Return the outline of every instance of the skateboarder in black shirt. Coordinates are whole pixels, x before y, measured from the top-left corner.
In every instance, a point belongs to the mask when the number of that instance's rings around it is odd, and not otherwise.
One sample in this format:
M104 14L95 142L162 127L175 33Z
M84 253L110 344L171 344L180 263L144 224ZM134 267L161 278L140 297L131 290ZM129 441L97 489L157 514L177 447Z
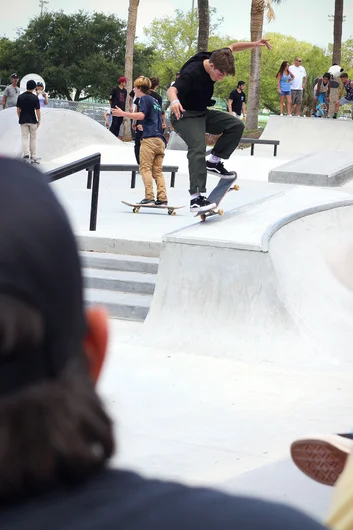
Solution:
M216 173L219 177L234 179L235 171L228 171L224 166L221 159L228 159L239 143L244 129L244 124L238 119L228 113L207 109L215 103L212 99L215 81L223 80L226 75L235 75L234 57L232 52L241 51L260 46L265 46L271 50L271 46L267 38L254 42L239 42L231 44L227 47L211 52L201 52L195 55L184 64L176 81L167 91L172 115L171 122L176 132L181 136L188 146L188 154L191 198L190 211L205 211L211 207L209 201L201 194L206 192L207 172ZM220 135L214 147L210 158L205 164L205 133Z
M74 236L65 213L43 175L35 167L16 160L0 158L0 238L4 252L0 253L0 407L1 429L0 458L0 530L312 530L325 530L322 526L305 515L287 506L254 499L227 495L211 489L190 487L176 483L144 478L134 473L120 469L109 469L109 460L114 451L113 426L94 387L103 364L107 346L108 320L105 312L97 308L84 308L81 266Z

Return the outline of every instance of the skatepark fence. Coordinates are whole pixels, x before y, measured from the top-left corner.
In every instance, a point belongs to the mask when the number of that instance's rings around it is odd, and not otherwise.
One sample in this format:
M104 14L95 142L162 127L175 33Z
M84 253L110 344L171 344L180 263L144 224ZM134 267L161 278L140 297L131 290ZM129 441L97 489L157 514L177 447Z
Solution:
M101 153L97 153L69 163L48 171L45 173L51 183L83 170L90 169L93 169L93 176L92 185L91 202L90 215L89 230L94 231L96 230L99 193Z

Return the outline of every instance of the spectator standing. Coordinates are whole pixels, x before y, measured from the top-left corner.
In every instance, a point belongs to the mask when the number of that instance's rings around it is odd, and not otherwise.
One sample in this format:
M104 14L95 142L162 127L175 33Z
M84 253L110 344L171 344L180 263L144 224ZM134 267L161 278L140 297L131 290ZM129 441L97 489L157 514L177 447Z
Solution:
M7 108L16 107L17 103L17 100L20 94L20 88L17 86L18 82L18 76L15 72L11 76L11 84L6 87L3 94L2 99L2 105L3 109Z
M335 62L329 69L328 72L331 76L332 81L330 91L330 103L328 111L328 117L333 118L335 111L336 105L339 99L339 88L340 74L343 73L343 68Z
M38 126L39 128L41 114L40 113L40 103L38 97L33 92L36 88L36 82L33 80L29 80L26 86L27 90L17 98L17 112L19 119L19 123L21 127L22 148L23 154L23 160L36 164L40 163L39 162L36 156L36 137Z
M292 106L291 91L292 83L294 76L289 69L290 63L286 61L283 61L279 70L276 76L278 87L278 93L280 97L280 116L283 116L283 106L286 97L287 109L287 115L292 117Z
M156 92L156 91L159 86L159 78L157 77L150 77L151 85L150 95L156 99L157 100L160 107L162 110L163 102L161 95Z
M291 91L292 105L295 106L295 114L298 118L300 116L301 108L303 97L303 90L305 89L307 78L307 74L305 69L302 65L302 59L299 57L295 57L294 64L289 67L289 71L294 75L292 82Z
M346 93L336 104L335 109L335 113L333 117L333 118L337 118L337 114L340 106L342 106L348 104L353 105L353 83L349 78L347 73L341 73L340 77L342 84L342 88L345 89Z
M331 83L331 77L330 73L326 72L323 77L318 80L314 88L313 109L313 117L323 117L323 112L320 107L322 104L326 104L326 105L329 110L329 106Z
M111 108L115 108L117 107L123 110L125 110L126 101L127 97L127 92L126 88L127 81L126 77L120 77L118 82L118 86L114 88L111 92L109 96L110 104ZM109 130L117 137L119 137L119 132L123 121L123 117L113 116L112 120L112 124Z
M245 81L238 81L237 88L230 93L228 101L228 112L238 118L241 118L241 114L245 120L246 116L246 96L244 92L245 86Z
M36 93L38 97L40 103L40 107L42 108L48 105L48 97L47 93L44 92L44 84L41 82L37 82L36 89Z

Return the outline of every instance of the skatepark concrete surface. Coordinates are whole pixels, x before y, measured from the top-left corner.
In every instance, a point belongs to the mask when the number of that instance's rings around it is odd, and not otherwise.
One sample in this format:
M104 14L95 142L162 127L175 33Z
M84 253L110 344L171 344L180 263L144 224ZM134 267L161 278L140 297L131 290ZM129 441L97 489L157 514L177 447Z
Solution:
M160 260L156 286L149 314L144 323L110 320L111 336L107 360L99 385L99 391L114 419L119 448L112 465L132 468L146 475L217 487L229 492L260 496L292 504L321 520L325 518L330 502L332 490L309 480L292 463L289 456L290 443L296 438L322 432L350 432L352 425L352 383L353 293L337 280L334 263L343 259L353 242L353 182L331 189L268 182L269 171L303 154L305 126L307 144L319 133L319 126L338 126L341 136L339 151L353 129L352 122L274 117L266 137L281 140L277 157L273 157L271 148L256 146L254 158L246 151L237 151L225 165L238 171L240 190L230 192L221 203L225 213L201 223L189 211L188 181L186 152L166 151L165 163L179 166L174 190L167 186L169 202L172 206L186 205L173 216L168 216L165 211L142 209L135 215L120 200L135 201L143 199L143 187L139 175L135 189L130 189L130 172L101 173L97 232L88 232L90 193L86 188L86 173L82 172L51 184L67 210L82 250L157 256ZM102 153L102 159L121 163L133 161L133 144L107 143L92 133L89 143L76 145L76 151L56 153L56 157L40 165L42 171L97 151ZM208 176L208 186L210 191L218 181L217 176ZM289 120L297 124L290 140ZM329 144L333 141L326 133L319 136Z

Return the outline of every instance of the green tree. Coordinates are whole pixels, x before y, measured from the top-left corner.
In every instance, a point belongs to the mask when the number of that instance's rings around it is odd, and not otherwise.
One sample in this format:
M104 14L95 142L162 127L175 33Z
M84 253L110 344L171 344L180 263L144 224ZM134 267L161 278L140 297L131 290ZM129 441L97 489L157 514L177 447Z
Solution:
M193 54L197 53L198 31L198 16L196 10L192 10L186 13L180 10L175 10L175 17L165 17L161 19L154 19L148 28L144 28L144 32L147 38L148 45L155 51L155 59L151 67L160 79L160 86L166 89L174 79L176 73L181 67ZM223 19L221 18L215 19L216 13L216 9L210 7L210 34L212 35L216 33L219 26ZM213 49L211 45L212 39L210 36L209 49Z
M106 15L102 13L95 13L91 15L83 11L67 16L63 11L46 13L31 20L27 28L21 32L15 43L15 56L12 61L18 66L19 74L23 75L32 71L40 73L46 81L51 96L63 97L78 101L92 96L106 98L117 78L124 70L125 41L126 37L126 23L113 15Z

